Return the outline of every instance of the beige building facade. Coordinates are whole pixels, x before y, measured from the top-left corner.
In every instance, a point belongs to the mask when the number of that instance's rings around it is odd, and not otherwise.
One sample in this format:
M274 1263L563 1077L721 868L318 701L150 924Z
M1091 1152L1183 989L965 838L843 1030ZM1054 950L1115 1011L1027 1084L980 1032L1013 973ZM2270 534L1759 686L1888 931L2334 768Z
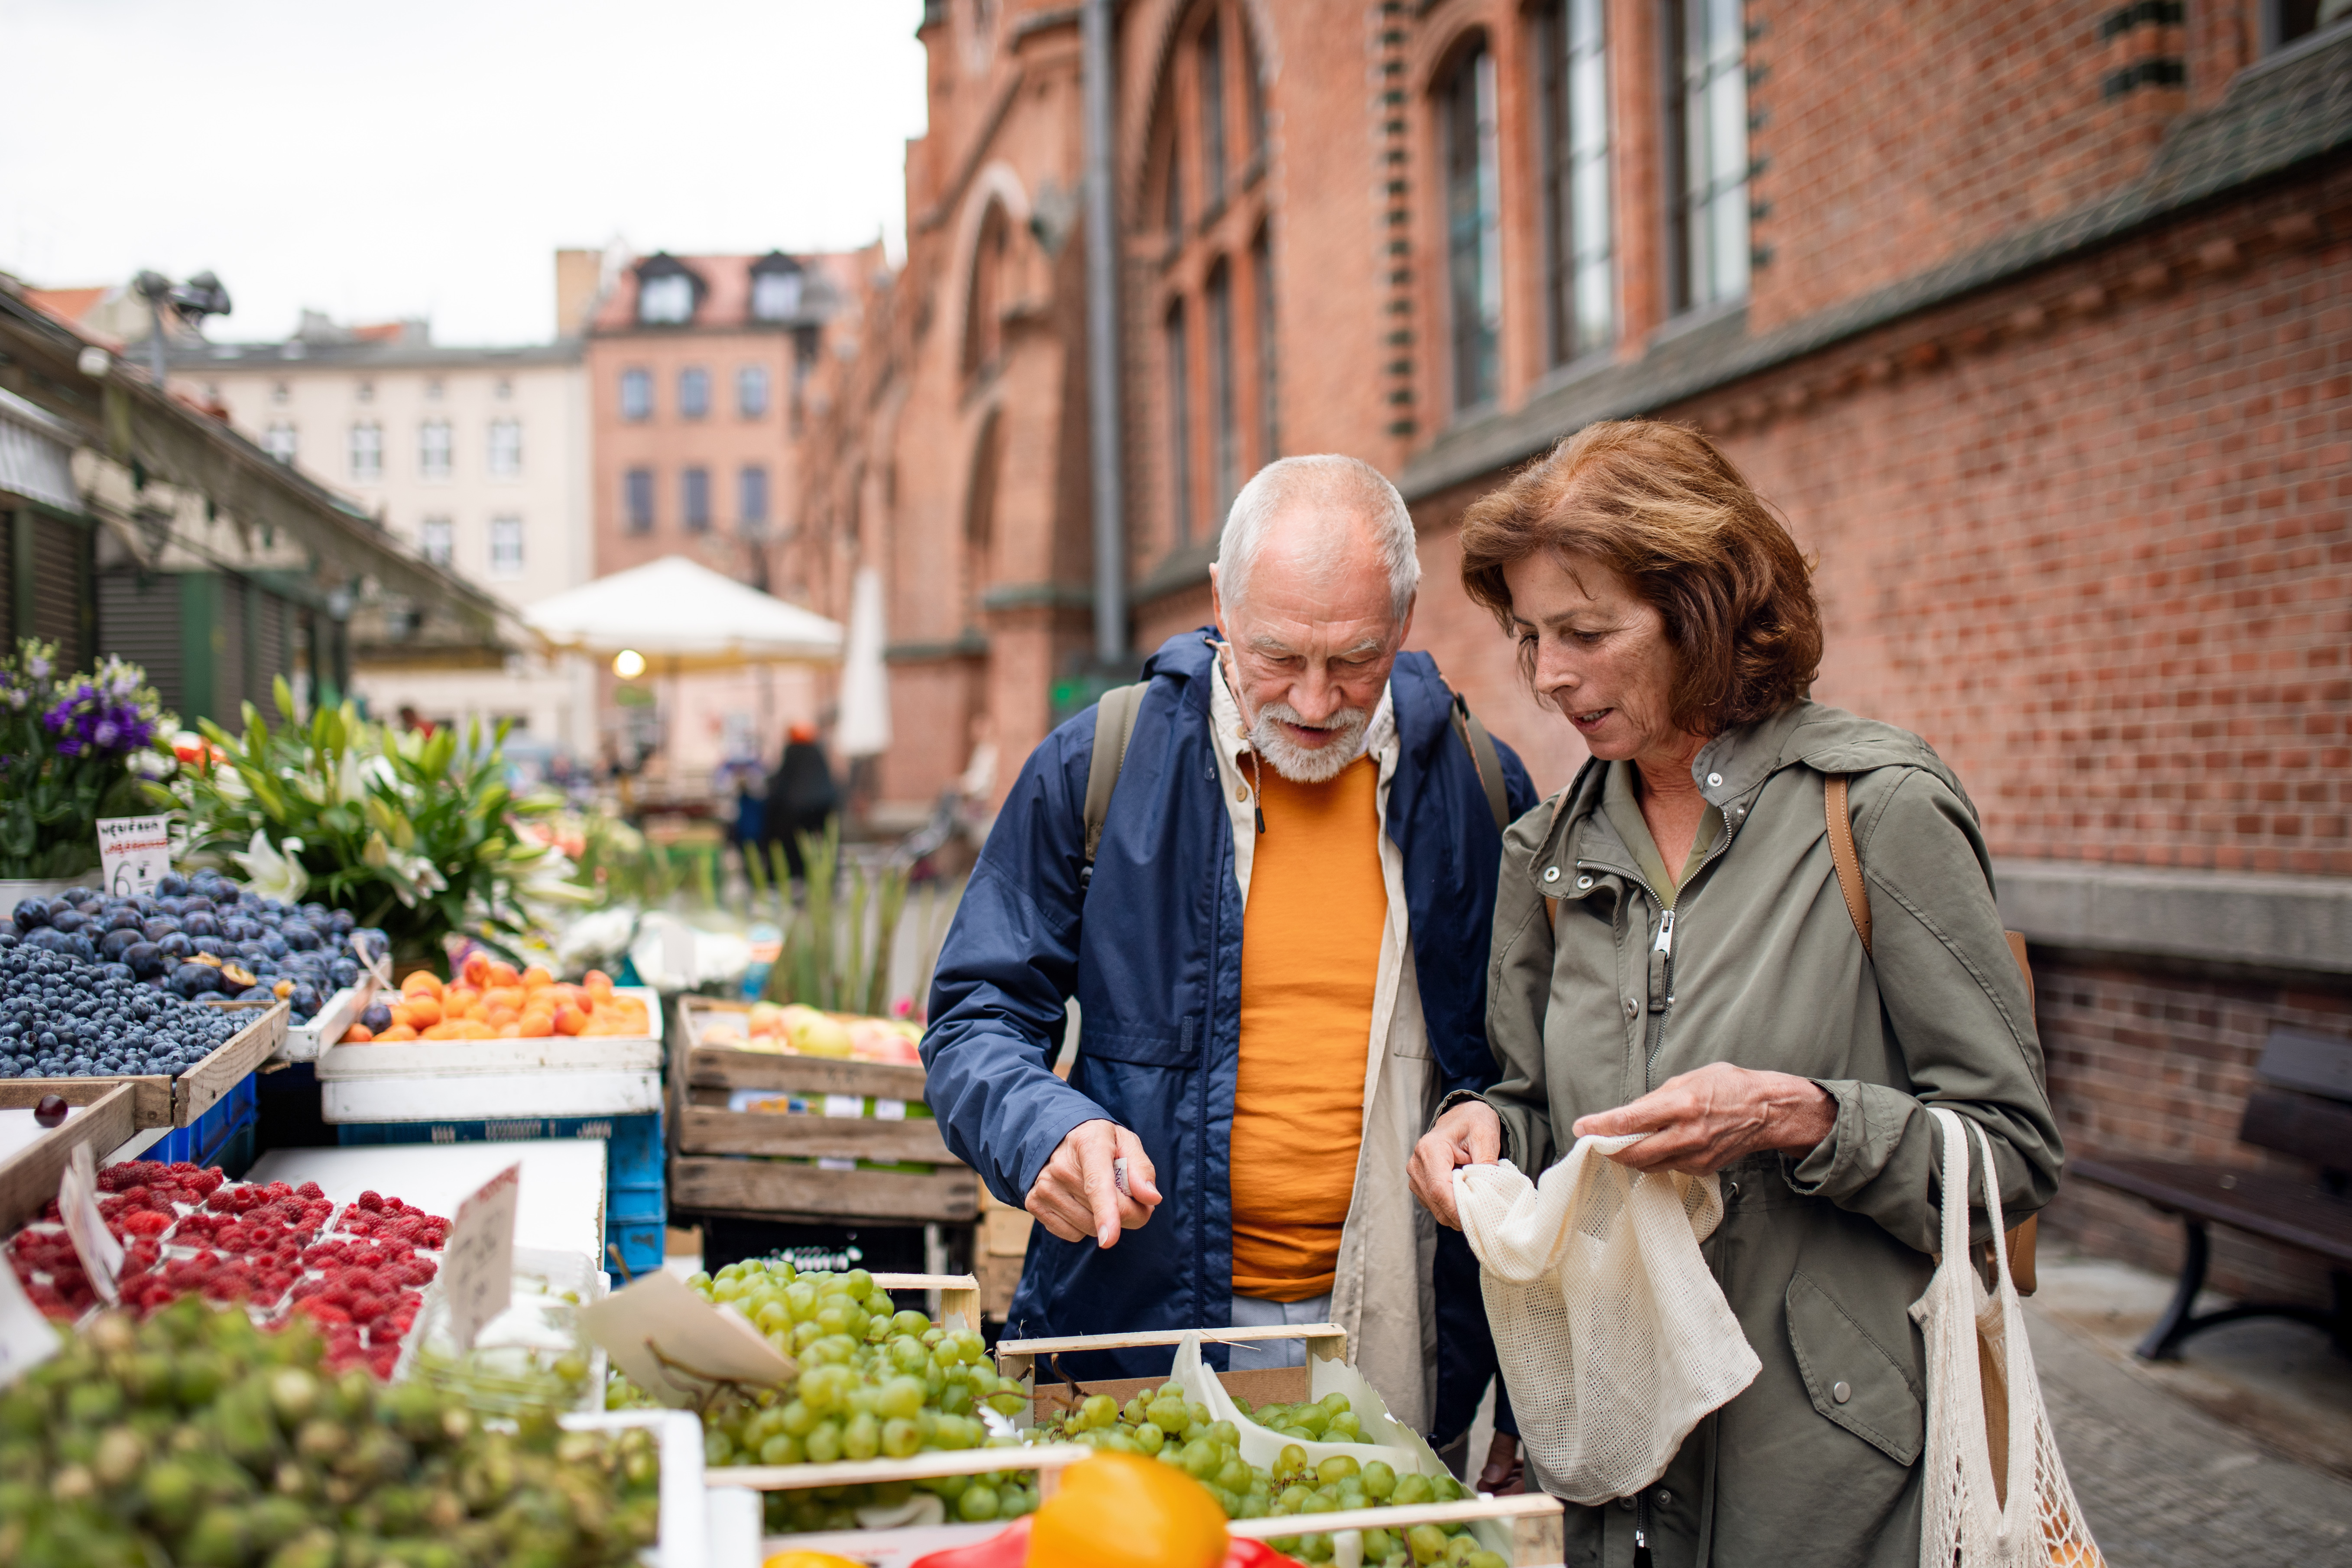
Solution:
M346 496L412 552L472 580L517 608L578 585L593 574L590 506L588 395L578 340L511 349L436 346L422 321L347 328L306 311L300 331L282 342L187 344L173 352L173 386L215 409L263 448ZM432 723L507 720L520 751L592 758L596 749L594 674L577 661L519 652L498 661L403 647L396 639L369 650L353 670L353 687L383 718L408 710Z

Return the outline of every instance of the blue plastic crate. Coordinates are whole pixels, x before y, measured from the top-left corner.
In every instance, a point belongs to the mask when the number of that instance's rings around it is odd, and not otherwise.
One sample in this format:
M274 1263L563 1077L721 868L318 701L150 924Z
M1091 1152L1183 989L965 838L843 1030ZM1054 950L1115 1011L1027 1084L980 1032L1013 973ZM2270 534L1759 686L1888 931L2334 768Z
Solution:
M666 1193L660 1186L614 1186L608 1187L605 1210L607 1228L626 1225L664 1224L667 1218Z
M612 1223L608 1217L606 1238L609 1247L618 1251L622 1266L632 1276L657 1271L662 1266L665 1255L665 1227L659 1222L622 1226ZM609 1256L603 1261L608 1268L612 1261Z
M255 1076L247 1075L187 1127L170 1129L141 1158L165 1163L187 1162L202 1165L221 1164L220 1154L238 1131L249 1129L257 1119L258 1097Z

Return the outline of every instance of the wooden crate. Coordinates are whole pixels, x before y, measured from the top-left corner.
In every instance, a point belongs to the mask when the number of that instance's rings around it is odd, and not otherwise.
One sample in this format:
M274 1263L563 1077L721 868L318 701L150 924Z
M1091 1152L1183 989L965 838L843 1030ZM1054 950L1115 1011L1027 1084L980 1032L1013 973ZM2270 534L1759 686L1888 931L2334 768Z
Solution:
M57 1196L59 1181L75 1146L90 1145L94 1161L102 1162L107 1153L129 1140L134 1131L134 1107L138 1090L134 1083L119 1079L64 1079L65 1087L53 1090L79 1110L58 1127L47 1131L0 1164L0 1238L13 1233Z
M972 1275L941 1275L876 1273L871 1276L876 1286L897 1300L902 1293L920 1291L927 1297L926 1310L946 1329L980 1330L981 1285Z
M1177 1345L1194 1331L1204 1343L1244 1343L1305 1339L1308 1365L1219 1373L1218 1379L1229 1392L1255 1405L1273 1401L1294 1403L1308 1396L1312 1362L1347 1360L1346 1331L1328 1324L1162 1331L1031 1340L1000 1341L995 1352L1000 1374L1024 1383L1031 1392L1033 1419L1051 1417L1088 1395L1104 1393L1123 1403L1135 1394L1160 1387L1166 1377L1098 1380L1075 1384L1056 1376L1053 1358L1065 1353Z
M247 1026L175 1079L154 1074L110 1077L0 1079L0 1108L30 1108L49 1093L62 1094L70 1103L89 1103L75 1099L72 1089L92 1086L127 1085L133 1090L132 1131L191 1125L276 1051L284 1038L291 1009L281 1001L273 1003L225 1004L221 1005L257 1014Z
M734 1213L793 1222L971 1223L978 1215L978 1178L948 1152L935 1121L925 1116L893 1121L866 1116L791 1116L727 1109L731 1092L740 1089L920 1103L926 1084L921 1068L705 1047L698 1043L701 1018L726 1006L696 999L682 1009L669 1083L669 1207L676 1213ZM927 1172L830 1170L794 1162L824 1159L925 1164Z

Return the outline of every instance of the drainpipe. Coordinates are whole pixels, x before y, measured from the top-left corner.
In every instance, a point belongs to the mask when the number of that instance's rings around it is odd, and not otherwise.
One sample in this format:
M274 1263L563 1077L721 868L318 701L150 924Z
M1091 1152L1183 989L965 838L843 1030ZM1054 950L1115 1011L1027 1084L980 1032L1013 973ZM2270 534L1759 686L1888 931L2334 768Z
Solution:
M1113 186L1113 0L1084 0L1081 35L1085 129L1089 412L1095 568L1096 656L1106 666L1124 665L1129 650L1121 457L1118 233Z

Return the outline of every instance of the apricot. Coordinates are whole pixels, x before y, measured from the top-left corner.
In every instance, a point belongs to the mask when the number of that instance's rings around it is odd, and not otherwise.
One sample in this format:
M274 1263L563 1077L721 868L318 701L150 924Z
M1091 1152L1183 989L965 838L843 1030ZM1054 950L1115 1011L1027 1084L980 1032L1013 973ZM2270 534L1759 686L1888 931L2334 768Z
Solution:
M373 1032L365 1025L354 1023L348 1028L340 1043L348 1044L362 1044L372 1042L375 1037Z
M396 1022L381 1034L374 1037L375 1043L392 1043L414 1041L419 1037L415 1029L404 1022Z
M542 965L533 964L522 970L520 976L520 982L526 990L536 990L549 986L553 983L553 975Z
M501 961L492 960L488 966L489 984L494 986L517 986L520 983L520 975L513 966Z
M457 1032L458 1025L443 1022L430 1025L420 1031L419 1037L425 1040L447 1040L460 1037Z
M445 1016L455 1014L463 1015L479 1000L479 992L474 988L461 984L455 984L445 989L442 999Z
M566 1005L557 1009L552 1020L554 1034L566 1037L576 1037L583 1033L587 1021L584 1014L577 1007Z
M420 1027L439 1024L444 1021L445 1013L439 999L433 996L418 995L411 998L405 1005L408 1023Z
M402 990L404 994L422 994L438 996L444 989L443 983L428 970L420 970L412 973L402 982Z
M541 1010L524 1013L519 1021L516 1033L521 1037L543 1038L552 1037L555 1033L553 1016Z
M467 956L461 967L460 974L466 984L478 990L488 983L491 962L488 954L478 950Z

